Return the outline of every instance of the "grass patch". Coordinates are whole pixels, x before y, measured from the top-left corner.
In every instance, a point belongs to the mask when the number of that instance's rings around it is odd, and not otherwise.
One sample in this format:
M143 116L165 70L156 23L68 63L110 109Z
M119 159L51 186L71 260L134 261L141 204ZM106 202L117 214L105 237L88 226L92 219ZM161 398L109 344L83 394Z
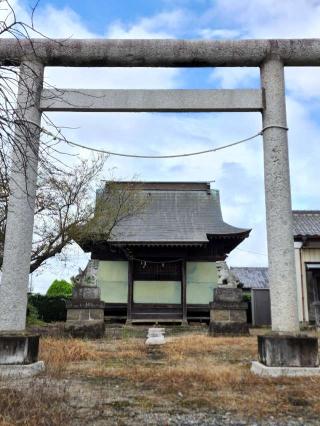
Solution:
M156 363L149 359L144 339L105 340L92 342L75 339L63 339L45 338L41 340L41 359L45 360L50 374L62 375L67 372L69 377L85 381L93 387L110 384L122 398L134 398L136 408L142 411L159 407L170 407L175 410L181 409L212 409L216 411L228 411L245 418L267 418L272 415L279 420L287 416L309 418L317 418L320 414L320 378L261 378L250 373L250 365L252 360L257 358L257 339L253 337L225 338L221 337L215 338L193 334L171 337L163 349L162 364Z
M40 345L39 358L45 362L47 372L51 375L56 376L60 376L64 374L70 363L77 363L81 361L97 361L102 357L101 353L92 342L79 339L65 338L44 337L40 341Z
M58 391L49 390L51 384L43 382L40 384L38 383L24 389L19 390L11 388L0 388L0 425L5 426L26 425L30 426L65 425L69 424L71 417L71 412L66 403L65 391L61 389Z

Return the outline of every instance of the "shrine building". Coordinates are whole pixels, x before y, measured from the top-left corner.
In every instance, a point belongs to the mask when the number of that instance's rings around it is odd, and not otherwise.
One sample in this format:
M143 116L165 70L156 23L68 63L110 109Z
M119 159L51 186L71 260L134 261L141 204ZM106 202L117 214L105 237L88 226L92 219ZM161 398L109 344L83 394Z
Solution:
M97 279L101 292L101 300L105 302L105 316L133 322L185 322L191 320L209 320L209 303L213 298L213 290L217 285L216 261L225 260L230 252L249 236L250 229L243 229L227 224L223 219L221 209L219 191L211 188L208 182L129 182L116 182L120 190L125 184L146 201L145 206L141 212L126 219L117 224L108 238L104 239L101 235L78 242L86 252L91 252L91 258L99 260ZM103 190L108 192L108 182Z

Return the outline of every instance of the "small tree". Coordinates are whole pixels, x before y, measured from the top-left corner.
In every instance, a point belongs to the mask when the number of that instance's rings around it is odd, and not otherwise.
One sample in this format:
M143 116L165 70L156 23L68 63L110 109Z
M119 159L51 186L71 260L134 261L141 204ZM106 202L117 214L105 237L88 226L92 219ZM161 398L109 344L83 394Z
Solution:
M68 297L72 295L72 289L73 287L71 283L66 281L67 280L59 280L55 279L52 283L47 291L47 296L63 296Z
M34 231L30 268L30 272L35 271L49 259L62 252L75 241L85 239L87 235L104 235L104 239L109 239L115 226L123 220L140 212L144 208L145 202L137 196L137 192L129 184L120 188L116 184L108 183L108 191L104 191L104 197L99 197L95 205L95 196L96 190L100 183L99 179L106 161L107 156L96 156L89 159L75 161L72 169L62 171L57 169L49 170L40 166L36 201ZM0 193L0 269L2 264L2 260L9 192L7 171L0 157L0 168L3 178L0 173L0 185L3 189L2 198Z
M66 154L59 144L66 141L62 129L56 126L46 114L42 112L41 138L39 157L38 186L36 201L33 242L30 269L31 273L46 262L46 260L60 253L83 233L85 225L92 230L102 229L105 235L110 236L113 229L120 220L133 214L139 209L132 191L110 191L108 197L104 202L104 214L92 221L95 209L94 196L97 185L96 181L104 166L106 155L74 162L74 155ZM20 61L17 60L16 66L6 66L5 62L0 64L0 229L0 269L2 265L9 196L11 189L9 182L9 175L14 183L11 171L16 168L25 174L30 161L27 147L34 153L34 130L30 131L30 127L25 119L25 110L17 107L17 97L18 87L24 89L30 97L34 96L23 73L19 72ZM33 16L38 2L36 2L29 23L19 21L14 10L15 2L10 0L0 0L0 36L14 37L18 41L29 41L31 48L34 42L30 37L34 34L42 36L33 26ZM26 185L22 189L28 194L28 182L26 178ZM73 159L72 164L66 164L65 158ZM63 45L63 40L53 42ZM44 82L44 87L51 87ZM27 145L22 149L22 144ZM59 96L59 90L55 93Z

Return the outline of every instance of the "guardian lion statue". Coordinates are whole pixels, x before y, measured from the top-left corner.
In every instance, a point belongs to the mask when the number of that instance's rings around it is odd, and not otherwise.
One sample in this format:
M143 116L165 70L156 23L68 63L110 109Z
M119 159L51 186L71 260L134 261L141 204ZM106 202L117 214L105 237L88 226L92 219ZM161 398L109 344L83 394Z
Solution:
M240 281L239 280L230 270L225 261L217 261L216 264L218 276L218 286L223 287L234 288L241 287Z

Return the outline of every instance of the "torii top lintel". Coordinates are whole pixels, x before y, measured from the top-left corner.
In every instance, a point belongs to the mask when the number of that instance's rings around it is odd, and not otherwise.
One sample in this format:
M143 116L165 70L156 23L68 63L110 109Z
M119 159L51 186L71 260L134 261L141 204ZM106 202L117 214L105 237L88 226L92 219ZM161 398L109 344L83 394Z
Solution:
M267 59L271 57L279 58L285 66L320 66L320 39L299 39L227 40L223 41L211 40L137 39L73 39L69 40L55 39L34 39L28 40L0 39L0 64L5 65L16 65L25 60L36 60L48 66L95 67L204 67L245 66L252 67L259 66Z

